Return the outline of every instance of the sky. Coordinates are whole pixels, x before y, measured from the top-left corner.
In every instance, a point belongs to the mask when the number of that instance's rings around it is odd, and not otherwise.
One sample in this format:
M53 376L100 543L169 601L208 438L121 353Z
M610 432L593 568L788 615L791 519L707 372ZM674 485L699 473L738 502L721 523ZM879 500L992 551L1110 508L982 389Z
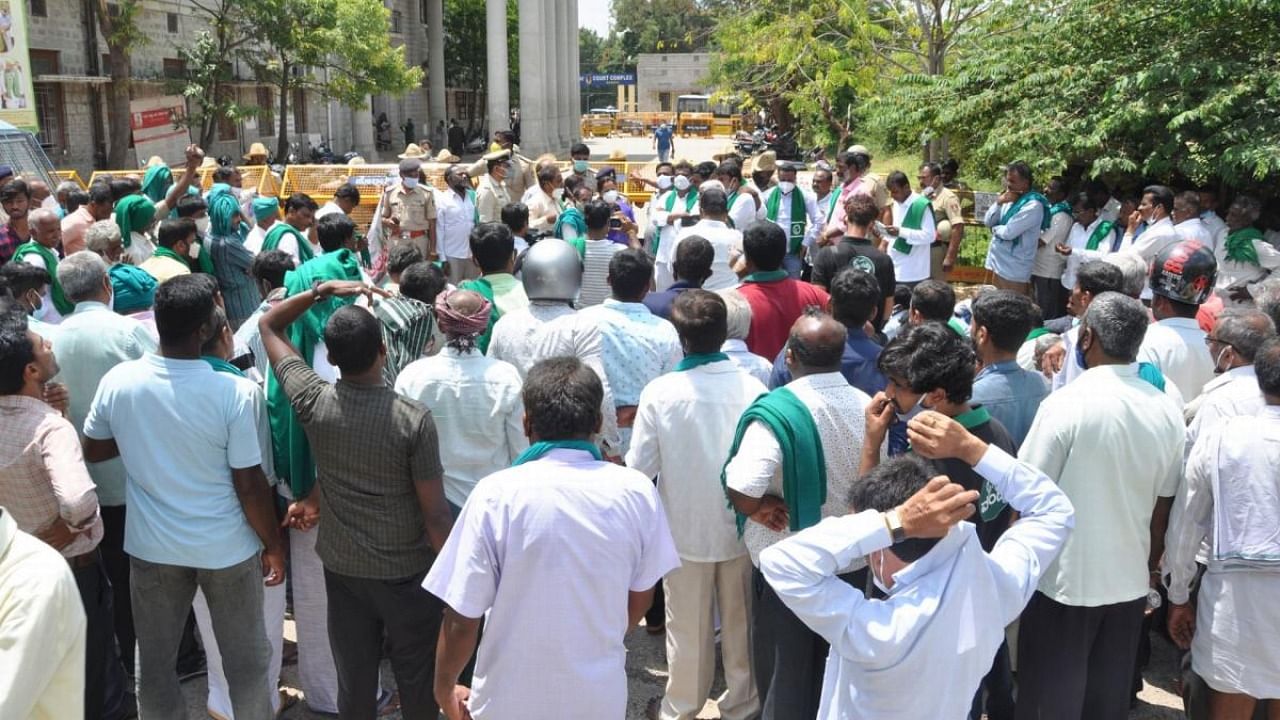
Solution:
M609 0L577 0L578 4L579 27L592 29L601 36L607 36L610 22Z

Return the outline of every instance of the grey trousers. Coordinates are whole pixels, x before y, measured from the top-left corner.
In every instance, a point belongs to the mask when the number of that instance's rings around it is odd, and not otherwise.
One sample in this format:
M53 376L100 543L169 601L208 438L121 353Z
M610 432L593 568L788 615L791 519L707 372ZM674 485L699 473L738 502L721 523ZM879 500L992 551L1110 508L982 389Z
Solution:
M263 582L261 561L256 553L249 558L227 568L211 570L152 563L131 557L131 594L138 646L138 706L140 720L167 720L186 717L186 703L174 670L179 646L197 587L202 591L207 601L215 636L222 651L223 667L229 689L232 709L237 720L270 720L273 716L270 697L263 680L268 670L270 650L263 621Z

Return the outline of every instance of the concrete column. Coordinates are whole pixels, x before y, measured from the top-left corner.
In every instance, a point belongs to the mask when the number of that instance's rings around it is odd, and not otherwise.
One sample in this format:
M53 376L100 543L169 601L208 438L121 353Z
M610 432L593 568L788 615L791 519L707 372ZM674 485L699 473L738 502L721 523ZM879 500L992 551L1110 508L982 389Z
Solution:
M350 119L352 131L352 149L371 162L376 162L372 108L372 96L365 96L365 107L354 109L350 111ZM338 151L335 145L334 150Z
M560 21L561 42L557 43L557 58L556 62L559 76L568 86L562 88L558 100L560 111L561 150L567 153L573 137L573 125L576 121L576 99L579 86L579 71L571 61L572 52L571 46L577 44L577 29L572 24L572 16L571 5L576 5L576 0L557 0L561 6Z
M519 42L521 133L523 155L533 157L548 150L549 146L546 119L546 86L545 69L542 63L544 19L543 0L519 0Z
M558 49L562 42L559 26L559 18L562 12L559 0L544 0L544 39L538 50L542 66L545 70L544 83L546 99L544 104L547 133L548 149L553 152L561 152L562 137L561 118L562 112L559 105L560 89L563 84L556 61Z
M580 117L583 110L581 103L577 79L580 73L579 40L579 21L577 0L568 0L569 14L570 41L568 46L570 51L569 64L570 76L574 78L574 84L570 96L573 110L570 114L569 134L570 146L580 138Z
M509 121L508 58L506 0L486 0L487 91L487 109L489 134L496 130L508 127ZM520 4L521 12L521 54L522 60L524 55L523 11L526 4L523 0Z
M447 132L445 66L445 46L443 26L443 0L426 0L427 17L428 63L429 72L427 93L428 97L428 122L429 136L434 138L435 128L441 121L445 122ZM447 137L442 137L435 141L443 147L447 145Z

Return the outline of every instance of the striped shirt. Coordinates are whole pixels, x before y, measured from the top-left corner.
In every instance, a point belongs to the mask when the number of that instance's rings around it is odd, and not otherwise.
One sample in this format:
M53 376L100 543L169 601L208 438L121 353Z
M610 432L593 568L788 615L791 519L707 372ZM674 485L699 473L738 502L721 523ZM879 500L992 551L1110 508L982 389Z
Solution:
M583 308L601 304L610 294L610 287L607 280L610 260L615 253L627 248L608 239L593 240L588 238L585 242L585 253L581 289L577 306Z
M256 310L261 300L259 291L249 273L254 255L237 236L209 236L206 246L211 255L215 275L223 298L228 321L233 331L237 330Z
M383 299L374 308L374 314L381 323L384 343L387 349L387 356L382 373L389 387L394 387L398 375L408 365L426 354L436 328L433 311L427 304L401 295Z

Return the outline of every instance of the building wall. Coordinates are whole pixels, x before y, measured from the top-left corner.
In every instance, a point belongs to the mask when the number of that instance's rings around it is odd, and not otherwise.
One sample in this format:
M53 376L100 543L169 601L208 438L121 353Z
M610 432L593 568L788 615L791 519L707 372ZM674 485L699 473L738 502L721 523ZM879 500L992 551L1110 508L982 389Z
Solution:
M681 53L677 54L640 54L637 59L637 78L638 110L642 112L675 111L675 97L685 94L709 94L709 85L705 83L710 67L710 55L706 53ZM662 102L664 93L669 97L669 106L663 107Z
M149 41L132 52L134 98L179 94L165 81L167 59L172 73L179 59L178 48L191 45L204 26L203 18L184 0L144 0L138 23ZM86 179L94 168L95 150L100 157L106 148L94 148L94 122L101 128L102 138L107 136L105 105L107 84L96 85L102 98L100 117L93 117L90 84L82 82L40 82L41 71L35 70L37 105L48 103L41 111L55 114L61 127L51 141L50 159L59 169L75 169ZM426 120L425 88L419 88L402 98L372 97L372 106L356 110L323 100L316 92L306 93L305 128L300 129L292 97L288 136L292 142L300 135L327 139L337 155L354 149L374 161L373 148L354 147L357 122L372 123L378 109L385 109L395 128L410 116L424 133ZM34 56L41 51L56 53L57 76L90 76L88 50L90 33L83 0L44 0L44 16L30 15L29 42ZM391 33L393 45L405 45L407 62L420 65L426 58L426 34L419 0L388 0L390 8L400 13L398 32ZM232 132L219 132L206 152L215 156L241 157L253 142L263 142L274 153L278 126L252 122L238 123ZM259 107L259 95L248 68L240 66L235 69L239 82L233 90L241 104ZM92 31L98 42L98 75L107 75L106 44L96 27ZM278 123L278 92L271 90L272 118ZM171 13L178 32L170 32Z

